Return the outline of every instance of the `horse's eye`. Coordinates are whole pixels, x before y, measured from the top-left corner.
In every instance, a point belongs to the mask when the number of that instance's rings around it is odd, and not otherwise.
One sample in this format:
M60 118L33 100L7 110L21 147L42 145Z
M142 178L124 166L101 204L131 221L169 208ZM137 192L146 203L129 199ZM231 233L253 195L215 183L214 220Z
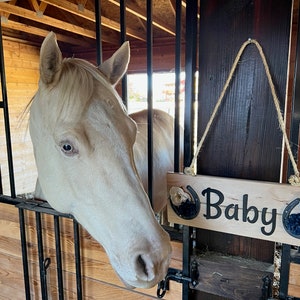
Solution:
M63 151L66 152L71 152L73 148L70 144L64 144L62 147Z
M72 144L73 143L67 142L62 142L61 145L61 150L65 155L69 156L73 156L77 154L78 154L78 152Z

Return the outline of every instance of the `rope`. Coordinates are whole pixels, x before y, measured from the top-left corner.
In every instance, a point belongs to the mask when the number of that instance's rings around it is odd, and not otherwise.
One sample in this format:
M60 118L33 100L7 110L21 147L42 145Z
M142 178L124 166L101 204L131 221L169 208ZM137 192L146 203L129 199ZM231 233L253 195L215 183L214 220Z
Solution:
M285 123L280 110L280 105L275 89L267 62L263 50L261 46L255 39L249 39L245 41L238 52L231 69L228 77L221 93L216 104L202 136L199 143L191 163L190 166L184 169L184 173L188 175L196 175L196 168L197 158L206 138L209 131L216 116L225 94L232 79L242 54L247 46L254 43L258 50L262 60L271 90L272 95L277 114L278 119L280 128L282 132L285 145L287 149L294 172L294 174L289 179L289 183L293 185L300 185L300 180L299 173L296 162L292 153L288 137L286 133Z

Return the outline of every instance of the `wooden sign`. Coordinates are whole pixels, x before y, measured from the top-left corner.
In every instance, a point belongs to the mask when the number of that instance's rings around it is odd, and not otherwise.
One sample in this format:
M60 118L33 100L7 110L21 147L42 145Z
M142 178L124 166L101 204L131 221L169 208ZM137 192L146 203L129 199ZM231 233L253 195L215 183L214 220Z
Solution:
M299 225L295 224L293 231L286 230L283 221L283 215L284 213L286 222L294 222L295 217L300 219L300 187L285 184L237 179L198 175L196 176L174 173L168 173L167 178L167 183L169 195L168 208L168 218L170 222L183 225L244 236L290 244L300 246L300 222ZM171 200L170 193L174 193L174 188L179 188L192 198L196 196L199 200L200 204L200 209L198 215L191 219L185 219L177 214L174 209L174 204L179 205L177 197ZM293 205L292 211L287 215L287 210ZM294 231L295 227L298 231Z

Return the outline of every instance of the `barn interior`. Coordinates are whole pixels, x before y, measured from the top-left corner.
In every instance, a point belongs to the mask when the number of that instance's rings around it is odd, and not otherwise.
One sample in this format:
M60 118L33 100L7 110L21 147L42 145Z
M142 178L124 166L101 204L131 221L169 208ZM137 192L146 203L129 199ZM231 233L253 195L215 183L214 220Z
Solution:
M27 125L28 116L26 108L37 88L39 76L39 49L46 35L51 31L55 32L64 57L75 57L85 59L97 65L112 55L124 41L130 41L131 55L128 74L145 74L185 72L184 86L179 91L185 100L185 109L177 114L184 114L185 137L185 166L189 165L193 154L194 139L198 142L204 130L239 48L244 41L254 38L260 42L264 50L274 80L293 153L297 159L299 152L299 119L300 113L298 55L300 42L299 29L299 0L195 0L191 1L159 0L146 1L142 0L5 0L0 2L4 69L0 75L6 76L6 83L1 86L7 90L16 191L17 195L27 195L33 192L37 175ZM171 267L183 271L182 276L172 281L163 299L203 299L214 300L237 299L300 299L300 274L298 245L254 238L245 231L241 235L171 224L172 228L166 226L174 240ZM197 161L197 174L250 180L287 183L293 170L280 132L271 94L260 58L254 47L246 50L231 91L227 95L226 101ZM156 287L150 290L139 289L132 291L127 290L113 272L104 251L83 229L79 229L81 237L82 266L83 284L80 293L84 293L84 299L155 299L157 295ZM2 201L0 211L0 298L7 299L14 293L16 299L24 299L26 284L23 278L18 209ZM61 222L62 236L66 238L63 255L64 295L66 299L79 299L76 284L76 266L71 264L75 256L72 221L64 217ZM29 298L44 299L41 287L34 211L26 211L25 218L28 237L29 272L31 276ZM48 293L58 298L57 277L54 234L55 228L51 215L44 214L42 219L45 244L45 258L51 257L52 261L47 272ZM0 132L1 148L0 160L1 172L1 195L12 195L4 117L1 116ZM197 282L195 286L182 277L191 277L192 262L197 264ZM124 80L117 88L125 103L130 101ZM171 104L175 106L175 83ZM192 123L197 118L197 127ZM182 166L175 171L183 171Z

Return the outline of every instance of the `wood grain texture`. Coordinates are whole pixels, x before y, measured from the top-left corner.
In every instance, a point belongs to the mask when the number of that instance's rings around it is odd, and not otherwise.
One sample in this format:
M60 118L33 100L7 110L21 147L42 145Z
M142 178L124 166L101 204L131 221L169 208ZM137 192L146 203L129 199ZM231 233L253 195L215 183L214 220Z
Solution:
M257 51L254 47L249 47L244 53L229 89L225 96L224 101L198 159L198 174L238 178L273 181L279 182L282 143L275 110L264 69ZM263 47L271 72L282 109L285 101L287 67L291 10L291 1L247 1L237 1L233 0L223 1L201 1L200 11L199 56L198 136L201 137L216 102L220 94L238 50L244 41L250 38L256 39ZM244 249L243 253L250 253L251 256L264 261L272 261L274 245L268 241L263 244L242 237L225 235L220 239L211 232L198 235L198 245L205 243L210 235L209 249L223 248L222 252L240 256L240 248ZM265 250L257 252L256 247Z
M295 245L300 245L300 240L287 233L283 225L282 218L283 212L287 205L300 196L300 187L283 184L250 180L234 179L212 176L206 176L202 175L192 176L181 174L170 173L167 175L168 183L168 191L172 187L192 187L197 194L201 203L199 216L191 220L185 220L176 215L169 204L168 211L168 217L171 222L209 230L266 240ZM292 213L299 213L299 207L296 207Z

